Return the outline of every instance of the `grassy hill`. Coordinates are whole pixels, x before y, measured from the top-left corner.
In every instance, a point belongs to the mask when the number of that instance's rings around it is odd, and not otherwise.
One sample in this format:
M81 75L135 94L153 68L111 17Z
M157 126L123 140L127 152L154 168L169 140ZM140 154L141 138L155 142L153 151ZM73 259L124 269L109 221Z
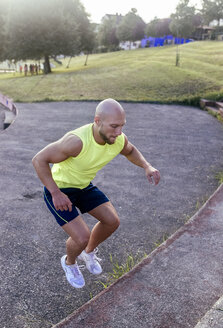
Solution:
M0 74L0 92L7 95L16 101L27 102L52 100L53 101L78 100L99 100L111 97L118 100L158 102L169 103L174 102L192 104L196 105L200 97L219 99L223 98L223 42L209 41L185 44L178 47L180 54L180 67L175 67L176 53L176 46L142 49L90 55L88 61L88 65L84 66L86 56L79 56L72 59L70 63L70 68L66 68L69 58L64 59L63 65L56 64L52 74L26 77L15 74Z

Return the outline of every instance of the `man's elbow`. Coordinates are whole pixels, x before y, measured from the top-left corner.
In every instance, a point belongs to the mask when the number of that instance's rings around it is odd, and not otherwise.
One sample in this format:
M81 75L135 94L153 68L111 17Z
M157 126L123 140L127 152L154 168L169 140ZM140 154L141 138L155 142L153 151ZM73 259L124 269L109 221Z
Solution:
M133 152L134 154L135 148L132 144L132 147L129 148L127 153L126 156L127 158L131 156L132 156Z
M32 159L32 163L35 169L37 167L38 163L38 154L36 154Z

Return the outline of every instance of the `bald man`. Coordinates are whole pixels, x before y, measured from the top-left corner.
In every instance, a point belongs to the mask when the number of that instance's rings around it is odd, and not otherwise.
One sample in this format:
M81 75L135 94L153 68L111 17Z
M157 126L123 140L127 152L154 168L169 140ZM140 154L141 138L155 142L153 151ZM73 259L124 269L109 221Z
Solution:
M141 167L145 170L145 175L150 183L158 184L160 179L160 172L149 164L136 147L130 143L122 131L122 129L126 122L125 112L121 105L116 101L112 99L106 99L98 104L95 114L94 122L69 132L59 140L49 145L35 155L32 161L38 175L44 186L44 199L48 208L55 218L58 223L69 236L66 242L66 254L61 259L61 264L68 281L73 287L81 288L85 285L85 281L77 263L77 259L84 261L88 270L93 274L100 274L102 270L99 259L96 255L96 247L105 240L118 228L120 221L116 211L112 204L104 193L91 183L97 172L119 154L123 155L134 164ZM97 219L98 221L91 231L79 213L77 207L81 213L88 213ZM54 164L51 171L49 163Z

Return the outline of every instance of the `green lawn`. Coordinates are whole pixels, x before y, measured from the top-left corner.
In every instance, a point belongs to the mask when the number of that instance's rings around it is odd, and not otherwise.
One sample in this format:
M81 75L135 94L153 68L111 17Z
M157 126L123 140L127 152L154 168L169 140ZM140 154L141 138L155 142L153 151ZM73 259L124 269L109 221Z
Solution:
M133 101L163 102L168 103L173 102L197 104L200 97L203 97L219 99L223 98L223 42L211 41L191 43L179 46L180 58L180 67L175 67L176 51L176 46L140 49L136 50L115 52L111 53L90 55L88 61L88 65L84 67L85 56L79 56L72 59L68 70L66 67L69 57L63 61L63 65L57 65L52 74L26 77L12 74L0 74L0 92L9 96L15 101L28 102L50 100L56 101L73 100L101 100L110 97L120 100Z

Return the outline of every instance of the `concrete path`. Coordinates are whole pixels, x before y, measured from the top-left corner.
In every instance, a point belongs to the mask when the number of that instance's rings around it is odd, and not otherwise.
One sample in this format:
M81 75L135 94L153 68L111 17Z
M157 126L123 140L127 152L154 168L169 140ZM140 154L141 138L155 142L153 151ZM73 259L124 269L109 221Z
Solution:
M211 308L205 315L198 323L195 327L196 328L222 328L223 326L223 295Z
M96 103L66 102L68 103L57 103L17 104L19 114L15 122L7 129L0 134L0 165L1 169L0 190L0 205L1 209L0 232L1 257L0 272L1 287L0 328L48 328L59 322L103 290L100 280L106 282L108 273L113 270L109 258L110 254L121 263L125 262L128 254L143 256L144 252L148 254L154 249L154 245L171 235L184 225L187 221L217 188L218 183L215 177L216 173L223 170L223 162L222 125L214 118L203 111L191 107L124 103L127 115L127 123L124 131L132 142L140 149L148 160L161 171L162 179L157 188L148 184L141 169L134 166L120 155L99 173L94 182L106 193L116 207L121 219L121 226L113 236L99 247L99 255L103 260L103 274L98 277L91 276L87 271L83 271L86 281L85 289L77 290L70 287L60 266L60 258L65 252L66 235L50 215L42 199L42 186L36 176L30 160L36 152L68 131L92 121ZM196 312L196 319L201 318L209 307L208 303L205 308ZM91 228L95 222L90 216L84 215L85 220ZM217 300L216 296L211 295L211 305ZM173 256L169 266L174 267ZM173 284L176 276L169 277ZM157 294L162 293L158 286ZM219 285L214 289L218 291ZM159 276L159 271L155 274Z
M11 111L7 108L1 104L0 105L0 131L1 131L8 127L16 118L16 114Z
M4 128L5 114L5 110L4 105L3 107L0 103L0 130L1 132Z
M198 321L223 293L223 189L223 185L219 189L193 218L128 274L121 278L113 285L94 299L82 307L66 320L55 326L55 328L63 328L84 327L93 328L97 327L116 328L122 327L131 328L180 328L193 327L200 328L223 327L222 301L217 303L212 311L197 325Z

